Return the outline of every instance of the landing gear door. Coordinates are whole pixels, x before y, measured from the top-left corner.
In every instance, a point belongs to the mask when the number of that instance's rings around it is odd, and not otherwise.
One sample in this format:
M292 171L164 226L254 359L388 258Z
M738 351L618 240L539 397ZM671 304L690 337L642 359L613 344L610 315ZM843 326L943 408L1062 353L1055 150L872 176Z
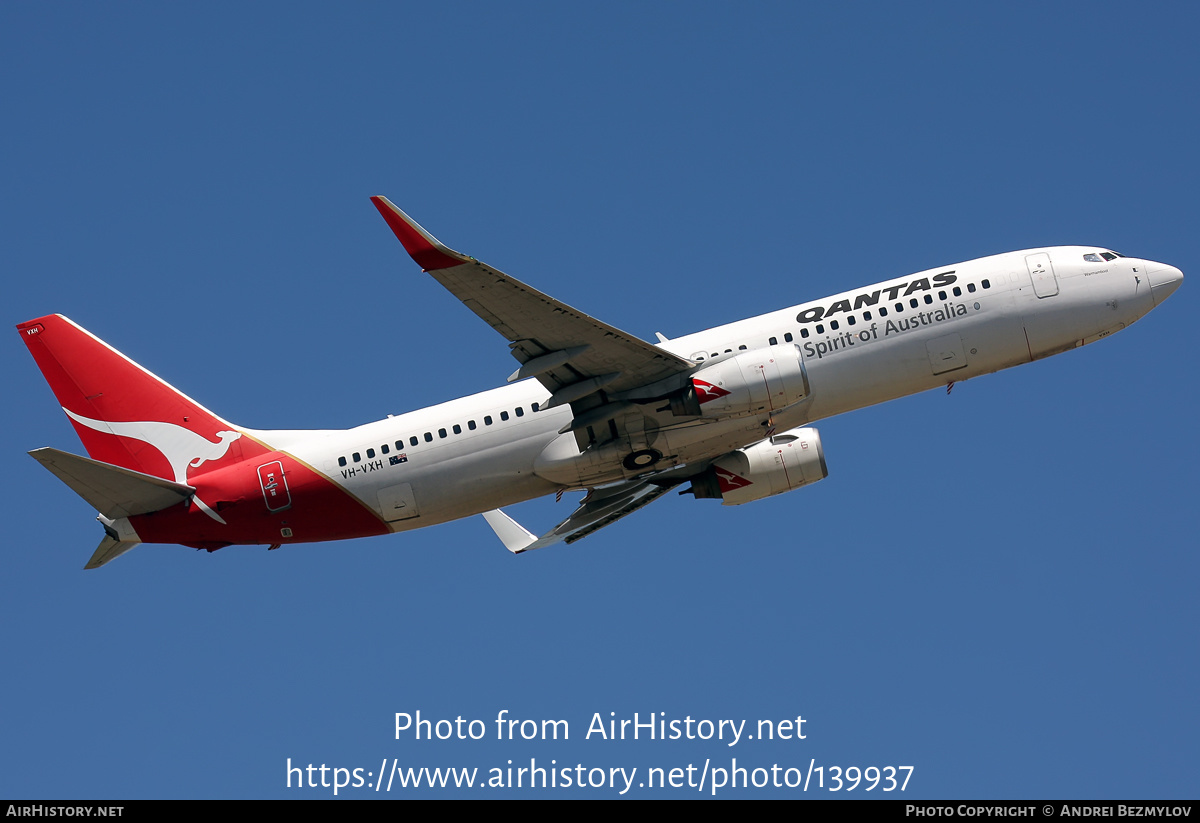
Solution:
M1059 294L1059 289L1050 258L1047 253L1038 253L1025 256L1026 262L1037 298L1044 298Z

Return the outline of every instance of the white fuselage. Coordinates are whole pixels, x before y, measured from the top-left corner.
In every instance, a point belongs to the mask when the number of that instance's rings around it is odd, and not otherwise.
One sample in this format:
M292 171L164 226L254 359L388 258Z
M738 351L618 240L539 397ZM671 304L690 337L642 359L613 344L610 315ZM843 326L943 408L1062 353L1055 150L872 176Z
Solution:
M547 402L550 392L532 379L342 431L261 431L253 434L313 466L386 519L393 531L408 530L464 517L570 488L592 487L633 477L620 458L649 444L665 455L656 470L713 458L761 440L771 431L789 429L860 408L1034 360L1096 340L1135 322L1173 291L1182 275L1174 268L1142 259L1115 257L1096 248L1068 246L1012 252L930 270L673 339L659 344L669 352L707 366L745 351L783 344L798 345L811 389L803 400L776 412L725 418L674 417L645 405L646 430L579 452L574 433L558 434L573 418L569 406L533 411Z

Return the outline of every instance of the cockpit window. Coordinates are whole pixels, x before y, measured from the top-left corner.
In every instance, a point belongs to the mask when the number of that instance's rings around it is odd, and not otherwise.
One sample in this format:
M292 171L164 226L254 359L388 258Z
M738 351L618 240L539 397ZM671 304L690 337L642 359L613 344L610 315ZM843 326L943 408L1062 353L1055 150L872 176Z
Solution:
M1103 261L1099 254L1093 253L1089 253L1084 255L1084 260L1088 262L1101 263Z
M1115 259L1119 256L1110 252L1102 252L1101 255L1106 261L1110 261Z

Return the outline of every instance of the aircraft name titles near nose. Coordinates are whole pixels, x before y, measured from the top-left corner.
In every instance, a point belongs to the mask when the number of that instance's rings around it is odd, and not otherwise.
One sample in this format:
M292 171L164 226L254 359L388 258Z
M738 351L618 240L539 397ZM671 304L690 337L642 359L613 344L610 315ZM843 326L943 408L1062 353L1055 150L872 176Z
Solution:
M832 353L846 349L858 343L865 343L879 338L879 324L874 322L858 331L848 330L835 335L829 335L822 341L807 341L802 346L805 356L820 359ZM887 319L883 327L883 336L896 334L963 316L968 313L968 305L961 303L952 303L946 302L938 309L930 311L919 311L914 315L898 320ZM978 310L978 302L974 306Z

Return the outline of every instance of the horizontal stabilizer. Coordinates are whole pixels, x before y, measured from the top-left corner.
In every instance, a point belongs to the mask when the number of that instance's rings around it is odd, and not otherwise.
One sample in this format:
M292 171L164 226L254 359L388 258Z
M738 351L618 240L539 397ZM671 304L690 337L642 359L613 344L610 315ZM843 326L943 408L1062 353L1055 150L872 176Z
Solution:
M154 512L185 501L196 492L194 487L50 448L33 449L29 454L102 514L113 519ZM108 560L127 550L130 546L111 555ZM96 562L98 556L93 556L91 563ZM94 568L90 562L87 568Z
M106 535L83 569L94 569L102 566L140 544L135 541L121 541Z

